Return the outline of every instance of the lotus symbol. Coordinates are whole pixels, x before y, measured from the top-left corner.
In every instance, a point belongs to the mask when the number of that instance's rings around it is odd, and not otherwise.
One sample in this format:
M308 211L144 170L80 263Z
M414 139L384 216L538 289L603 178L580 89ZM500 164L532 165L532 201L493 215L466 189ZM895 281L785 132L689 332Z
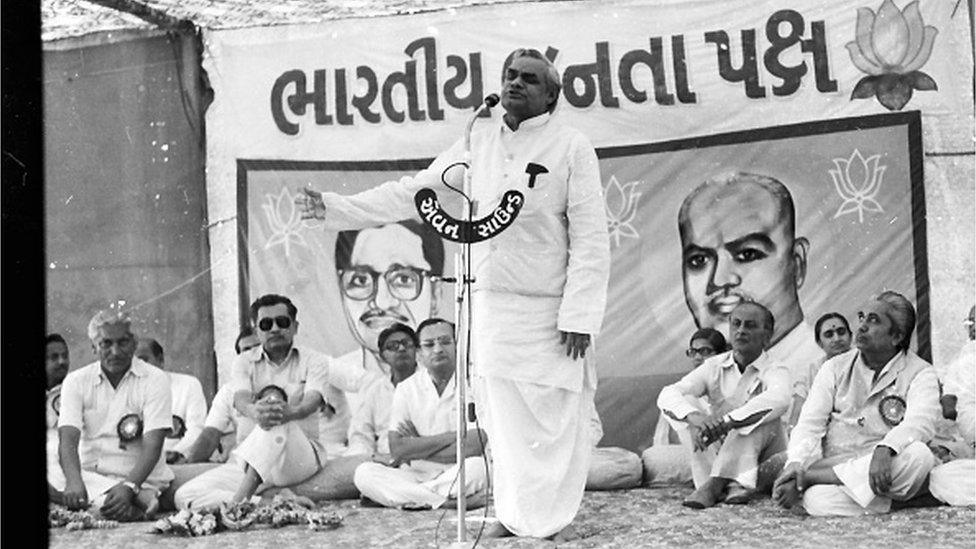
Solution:
M936 82L928 75L919 70L929 59L938 30L934 27L925 25L919 10L919 2L916 0L900 11L892 0L884 0L876 13L865 7L857 9L856 40L846 44L853 64L867 75L855 85L851 98L863 99L875 96L880 103L891 111L900 110L911 98L914 90L937 90Z
M266 216L271 233L264 247L268 249L277 245L283 245L286 257L290 256L290 248L293 242L297 245L308 247L307 243L300 231L302 224L300 213L295 207L292 196L286 187L283 187L278 195L268 194L262 208Z
M634 228L631 223L636 215L637 209L637 202L642 193L636 191L636 187L641 181L628 182L621 185L614 175L605 187L605 209L608 221L608 229L615 246L619 246L621 237L634 238L639 238L639 234Z
M833 158L836 170L828 170L838 194L844 200L834 216L834 219L845 214L857 212L859 221L863 223L864 211L871 211L883 213L883 208L875 198L879 191L886 166L879 164L880 154L871 156L866 159L862 156L859 150L855 149L849 158Z

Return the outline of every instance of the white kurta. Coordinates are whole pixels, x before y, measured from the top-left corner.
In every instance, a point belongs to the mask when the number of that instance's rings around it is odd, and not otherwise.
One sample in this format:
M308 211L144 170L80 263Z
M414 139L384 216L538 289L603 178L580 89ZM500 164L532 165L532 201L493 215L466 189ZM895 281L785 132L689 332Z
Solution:
M319 414L315 412L305 418L274 427L268 430L252 428L246 438L235 448L228 463L206 472L183 485L175 493L174 500L178 508L203 508L229 501L245 477L244 464L252 466L266 483L279 486L300 482L315 474L325 459L325 451L319 440ZM310 390L324 395L328 386L342 381L332 376L328 356L303 347L294 346L281 364L277 365L270 360L262 347L257 347L238 356L231 369L231 380L226 386L231 392L248 391L255 395L269 385L276 385L285 391L292 406L298 406Z
M226 384L217 391L212 401L210 409L207 415L204 426L215 429L221 433L220 450L219 457L211 459L215 461L225 462L236 445L243 441L254 427L254 421L241 414L233 406L234 388Z
M678 420L672 423L688 453L695 486L699 487L710 477L733 479L749 489L756 486L757 470L761 457L781 449L783 436L780 418L789 405L790 398L791 376L786 366L773 360L765 351L741 372L735 362L733 351L707 358L704 363L677 382L663 388L658 398L658 406L663 411L681 421L693 412L707 412L699 407L701 398L707 398L712 413L726 415L740 421L760 411L768 410L757 423L731 431L722 443L711 444L706 452L692 452L692 442L686 423Z
M345 455L371 455L376 453L389 454L388 431L390 427L390 415L395 386L387 375L373 375L363 385L358 394L358 408L353 412L348 433L348 448Z
M397 507L408 504L422 504L437 508L444 504L449 497L458 497L460 491L454 481L457 474L457 465L425 460L413 460L394 469L377 463L368 462L357 467L353 481L362 494L386 506ZM388 420L389 429L396 429L400 423L411 421L420 436L431 436L458 430L458 419L456 409L457 393L453 379L439 396L426 368L420 367L415 374L399 384L393 393L392 406ZM485 462L481 456L466 457L464 495L468 497L482 495L486 487ZM476 426L468 422L464 428L472 429Z
M954 457L961 457L935 467L930 473L929 488L933 496L948 504L957 506L976 505L976 460L972 459L976 437L976 342L969 340L955 359L945 369L943 377L943 393L956 395L957 399L956 405L957 417L955 421L949 423L952 428L950 432L958 438L960 448L954 452Z
M169 379L165 372L137 358L133 358L131 366L115 389L104 375L99 362L92 363L67 375L62 385L59 428L70 426L78 428L81 432L78 450L83 478L93 502L98 502L102 492L122 481L135 466L142 450L142 438L122 444L117 433L117 424L127 414L137 414L143 422L143 432L160 429L170 429L172 425ZM163 490L174 477L166 463L164 454L160 451L160 456L143 485ZM48 470L48 480L56 490L64 490L65 480L61 467Z
M898 353L883 367L875 382L873 372L864 363L858 350L854 349L825 362L816 376L789 441L786 463L808 463L821 457L847 456L848 459L834 466L834 471L842 482L843 486L814 486L804 493L804 505L809 514L839 514L844 515L887 512L892 499L872 494L866 472L875 446L884 445L894 450L892 498L911 499L918 491L936 461L924 444L934 435L936 418L940 415L938 380L933 367L912 352ZM899 397L905 404L904 419L894 427L882 420L879 404L887 396Z
M595 151L584 136L543 114L521 123L515 132L502 123L486 124L471 137L472 193L477 205L475 218L490 212L508 189L523 192L526 201L515 223L493 239L472 245L472 265L477 282L473 286L472 352L474 373L484 379L480 407L491 408L494 402L517 402L521 404L484 410L485 423L491 443L494 462L496 511L501 522L518 535L547 536L566 526L575 515L582 497L590 446L587 399L591 399L597 382L591 347L588 360L571 360L560 343L559 330L596 335L603 320L610 265L609 241L602 187ZM412 196L422 188L444 189L440 182L442 170L463 158L463 145L460 141L415 176L388 183L351 197L325 192L326 227L334 230L363 228L417 217ZM537 445L538 455L528 461L517 446L526 440ZM529 176L529 163L544 167L547 172ZM461 181L460 169L447 173L456 186ZM572 477L553 478L552 470L563 471Z
M201 384L197 378L184 374L167 372L170 382L173 408L172 414L181 418L185 426L185 433L179 438L166 438L164 444L164 451L173 451L186 455L190 447L202 431L207 413L206 402Z

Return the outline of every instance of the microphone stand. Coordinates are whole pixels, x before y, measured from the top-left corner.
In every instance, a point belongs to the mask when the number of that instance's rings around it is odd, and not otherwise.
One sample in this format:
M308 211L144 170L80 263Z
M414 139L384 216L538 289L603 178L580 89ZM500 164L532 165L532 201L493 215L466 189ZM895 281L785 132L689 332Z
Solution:
M471 273L470 238L464 238L459 252L455 254L455 315L458 327L458 341L456 358L457 402L458 428L456 432L456 462L458 467L457 486L458 491L457 504L457 543L466 543L467 533L466 528L465 465L467 422L466 412L467 406L466 389L470 351L471 323L471 284L474 280ZM463 194L462 219L469 224L472 220L471 177L471 133L475 122L482 113L498 103L498 96L493 94L488 96L467 122L464 137L464 153L463 160L466 167L463 178Z

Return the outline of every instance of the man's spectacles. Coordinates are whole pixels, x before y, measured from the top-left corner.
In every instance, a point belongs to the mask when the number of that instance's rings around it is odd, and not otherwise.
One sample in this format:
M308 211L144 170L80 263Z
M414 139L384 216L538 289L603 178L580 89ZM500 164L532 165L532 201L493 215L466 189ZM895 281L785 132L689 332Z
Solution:
M434 348L436 344L440 344L442 348L443 347L447 347L455 344L455 340L450 337L443 337L438 339L430 340L423 340L420 344L422 348L429 350Z
M686 350L686 356L691 358L698 357L707 357L711 356L715 354L715 349L708 347L703 347L697 348L691 347Z
M407 266L394 265L382 275L392 296L401 301L413 301L419 296L423 288L423 280L429 275L429 271ZM378 281L380 273L367 266L358 266L351 269L343 269L339 271L340 277L340 286L344 295L356 301L365 301L373 298L377 295Z
M266 332L271 330L273 325L275 324L282 329L287 329L291 327L292 321L290 317L282 315L273 318L269 317L263 318L258 322L258 328L261 330Z
M383 350L386 351L393 352L397 351L401 349L406 350L410 350L415 348L414 342L410 338L402 340L396 341L389 341L384 344Z

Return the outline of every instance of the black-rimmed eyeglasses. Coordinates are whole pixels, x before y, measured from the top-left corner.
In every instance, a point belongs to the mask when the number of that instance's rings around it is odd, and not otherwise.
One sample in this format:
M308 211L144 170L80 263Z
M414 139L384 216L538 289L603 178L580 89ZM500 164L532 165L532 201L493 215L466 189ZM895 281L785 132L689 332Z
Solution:
M402 301L413 301L419 296L423 288L423 280L429 276L429 271L408 266L394 265L381 274L391 295L395 298ZM350 269L339 270L341 290L345 296L357 301L365 301L374 298L377 292L380 273L368 266L357 266Z

